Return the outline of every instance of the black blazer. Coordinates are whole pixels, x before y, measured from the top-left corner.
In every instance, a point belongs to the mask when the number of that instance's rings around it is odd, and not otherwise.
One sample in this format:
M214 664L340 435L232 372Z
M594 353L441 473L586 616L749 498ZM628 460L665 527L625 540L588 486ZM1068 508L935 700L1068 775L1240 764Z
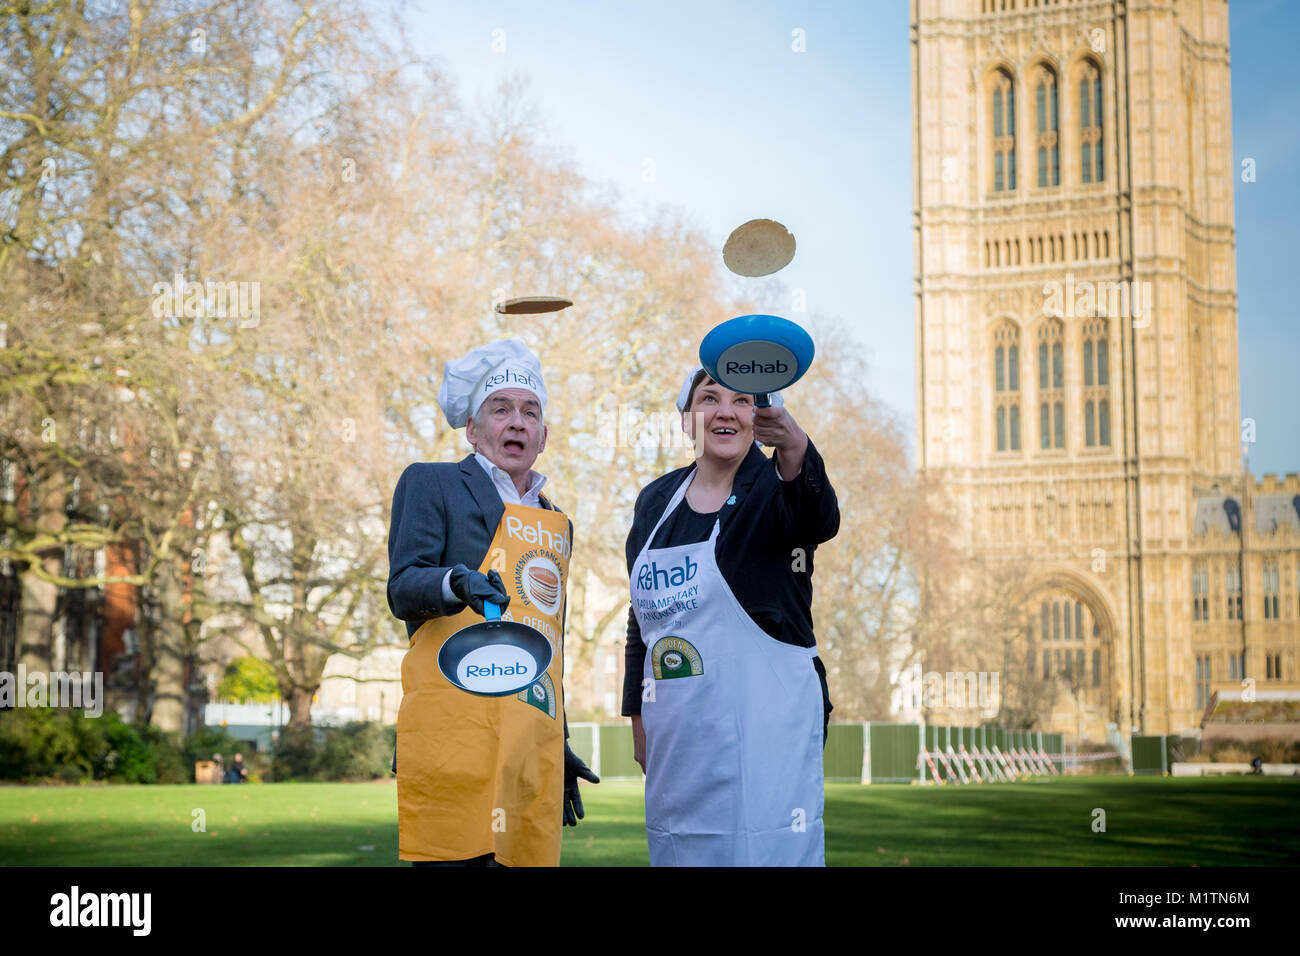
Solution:
M477 571L484 559L505 509L500 494L472 453L458 463L412 463L400 476L394 493L388 547L390 570L386 596L392 615L406 623L409 638L427 618L458 613L465 607L461 601L443 602L442 581L449 569L459 563ZM558 510L542 495L540 505L549 510ZM573 525L569 520L569 541L573 542Z

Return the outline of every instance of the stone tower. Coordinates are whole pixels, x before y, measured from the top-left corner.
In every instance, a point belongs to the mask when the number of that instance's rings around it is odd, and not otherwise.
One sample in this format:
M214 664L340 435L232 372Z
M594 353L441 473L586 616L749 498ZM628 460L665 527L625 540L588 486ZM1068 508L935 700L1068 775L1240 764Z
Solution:
M1032 567L1025 664L1059 685L1042 726L1099 738L1107 722L1156 734L1198 726L1208 682L1264 675L1265 641L1287 656L1278 669L1294 682L1300 511L1277 503L1272 547L1283 556L1289 622L1250 636L1252 565L1240 531L1217 529L1217 515L1236 501L1241 524L1254 520L1249 483L1241 468L1228 28L1226 0L911 0L918 459L920 470L942 479L965 517L958 546L986 556L1012 556ZM1200 627L1201 554L1208 548L1222 558L1219 579L1206 585L1224 622L1232 599L1232 560L1248 580L1241 626ZM1240 673L1226 662L1241 652Z

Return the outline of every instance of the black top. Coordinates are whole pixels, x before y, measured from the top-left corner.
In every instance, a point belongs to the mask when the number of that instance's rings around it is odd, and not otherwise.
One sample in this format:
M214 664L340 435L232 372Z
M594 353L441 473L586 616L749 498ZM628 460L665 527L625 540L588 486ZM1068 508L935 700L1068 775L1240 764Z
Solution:
M652 545L653 548L663 548L702 542L708 540L719 512L703 514L697 512L684 500L659 530Z
M839 527L838 502L817 449L809 439L801 472L789 482L781 481L774 460L753 443L731 484L734 503L725 503L717 513L701 516L683 500L656 535L651 548L673 547L707 540L719 514L722 520L714 551L720 572L740 604L759 628L777 640L808 648L816 645L811 611L813 559L816 546L834 537ZM685 466L656 479L642 490L635 505L633 525L625 545L629 576L649 534L692 466ZM641 687L645 650L634 611L629 608L622 715L629 716L641 713ZM831 708L824 670L818 657L813 662L821 680L827 715Z

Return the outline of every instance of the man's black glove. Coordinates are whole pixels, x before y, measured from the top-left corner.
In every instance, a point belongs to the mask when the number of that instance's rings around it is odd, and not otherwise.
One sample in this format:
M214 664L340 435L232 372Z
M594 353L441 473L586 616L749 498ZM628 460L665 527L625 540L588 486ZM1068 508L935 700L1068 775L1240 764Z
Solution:
M592 783L599 783L599 779L571 749L566 741L564 748L563 826L577 826L577 820L584 818L584 811L579 789L578 777L580 777Z
M498 605L503 612L510 601L499 573L494 569L485 574L472 570L463 564L457 564L450 570L449 587L459 600L463 602L478 615L484 615L484 601Z

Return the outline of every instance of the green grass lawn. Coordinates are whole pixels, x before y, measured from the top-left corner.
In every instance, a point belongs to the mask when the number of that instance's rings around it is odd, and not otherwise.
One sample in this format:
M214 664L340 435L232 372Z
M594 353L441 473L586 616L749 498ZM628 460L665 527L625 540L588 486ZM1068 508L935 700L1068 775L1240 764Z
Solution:
M1153 866L1292 865L1300 863L1300 780L1237 778L1080 777L1036 779L1020 783L944 788L889 785L826 784L827 861L831 865L1142 865ZM397 866L396 787L388 781L368 784L292 784L229 786L0 787L0 865L152 866ZM564 865L647 865L640 783L611 781L594 787L583 785L587 819L564 834ZM1106 833L1093 832L1094 807L1105 810ZM206 812L206 832L192 830L195 809Z

